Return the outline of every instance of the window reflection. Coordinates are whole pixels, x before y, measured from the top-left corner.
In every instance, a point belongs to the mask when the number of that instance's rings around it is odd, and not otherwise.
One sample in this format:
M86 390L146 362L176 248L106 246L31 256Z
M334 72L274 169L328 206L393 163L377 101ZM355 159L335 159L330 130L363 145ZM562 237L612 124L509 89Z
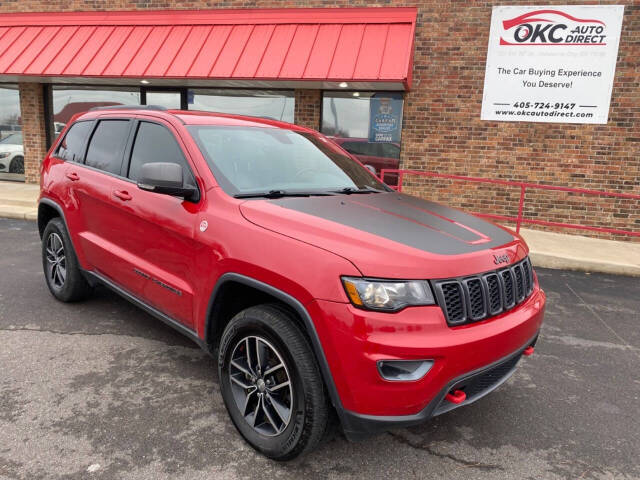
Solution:
M181 109L181 95L179 91L175 92L169 91L146 91L146 105L158 105L164 107L168 109Z
M17 85L12 85L4 84L0 86L0 180L13 180L24 181L24 158L23 143L21 129L21 115L20 108L19 93Z
M324 92L321 131L332 138L338 144L357 158L364 164L373 167L378 175L382 169L399 169L401 141L403 98L400 92ZM384 180L394 186L397 182L397 174L388 174Z
M75 114L86 111L93 107L123 105L136 105L140 104L140 97L139 88L133 87L116 87L112 88L98 87L88 87L76 86L72 87L58 86L53 86L53 109L54 115L53 119L56 136L60 133L66 124Z
M199 110L262 117L293 123L294 119L294 91L247 90L199 89L191 89L188 94L189 110Z

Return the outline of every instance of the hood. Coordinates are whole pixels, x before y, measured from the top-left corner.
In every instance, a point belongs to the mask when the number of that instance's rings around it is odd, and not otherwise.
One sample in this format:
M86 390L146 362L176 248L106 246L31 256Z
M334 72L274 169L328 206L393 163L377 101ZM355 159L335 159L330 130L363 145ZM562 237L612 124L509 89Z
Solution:
M506 229L469 214L427 200L396 193L385 193L306 197L295 197L267 200L249 200L240 205L243 216L252 223L324 249L348 259L366 276L384 278L445 278L472 274L499 268L496 257L508 256L510 264L528 254L526 246L520 237Z

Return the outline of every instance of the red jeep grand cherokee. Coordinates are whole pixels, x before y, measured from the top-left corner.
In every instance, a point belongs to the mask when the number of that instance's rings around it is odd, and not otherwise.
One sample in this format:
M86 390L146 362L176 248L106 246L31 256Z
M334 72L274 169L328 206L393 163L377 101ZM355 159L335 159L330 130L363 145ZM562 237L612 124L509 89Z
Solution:
M202 112L172 111L150 107L103 107L75 117L49 152L42 169L38 217L46 282L53 295L62 302L82 299L96 284L103 284L186 335L218 358L220 389L231 419L245 440L271 459L287 460L312 449L321 440L335 411L347 438L354 439L392 427L412 425L479 399L507 380L522 355L531 353L542 323L545 301L521 238L507 230L457 210L392 191L342 149L313 130L274 121Z

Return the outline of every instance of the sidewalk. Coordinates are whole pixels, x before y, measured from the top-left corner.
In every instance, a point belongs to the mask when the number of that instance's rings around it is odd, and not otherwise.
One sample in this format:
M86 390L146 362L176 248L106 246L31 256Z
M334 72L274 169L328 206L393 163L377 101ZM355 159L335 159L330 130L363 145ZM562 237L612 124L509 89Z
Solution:
M0 181L0 217L18 219L37 220L37 207L36 203L39 192L39 185L35 184L27 184L19 182Z
M640 276L640 243L615 241L597 239L576 235L571 235L527 229L521 229L521 233L527 242L531 251L530 255L534 266L558 269L574 270ZM36 202L39 190L39 185L0 181L0 217L33 220L37 220L37 209Z
M521 228L520 232L530 248L530 256L534 266L558 269L573 270L640 276L640 243L605 240L586 237L578 235L572 235L534 230Z

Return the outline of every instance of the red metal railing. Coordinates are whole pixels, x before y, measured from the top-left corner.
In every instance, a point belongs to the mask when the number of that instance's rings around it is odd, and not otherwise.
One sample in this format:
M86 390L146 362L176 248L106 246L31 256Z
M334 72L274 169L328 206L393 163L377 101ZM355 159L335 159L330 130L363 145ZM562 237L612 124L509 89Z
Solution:
M520 193L517 217L482 213L473 213L478 216L498 220L516 222L516 232L519 232L522 224L532 224L591 231L640 237L640 232L612 228L600 227L569 223L524 218L524 212L525 194L527 189L536 190L548 190L604 197L620 198L634 200L640 200L640 195L636 194L611 192L531 183L506 180L443 174L432 172L396 169L382 169L379 176L384 182L385 174L394 173L398 175L397 187L391 187L398 191L402 191L404 176L411 175L471 182L477 183L494 184L520 188Z

